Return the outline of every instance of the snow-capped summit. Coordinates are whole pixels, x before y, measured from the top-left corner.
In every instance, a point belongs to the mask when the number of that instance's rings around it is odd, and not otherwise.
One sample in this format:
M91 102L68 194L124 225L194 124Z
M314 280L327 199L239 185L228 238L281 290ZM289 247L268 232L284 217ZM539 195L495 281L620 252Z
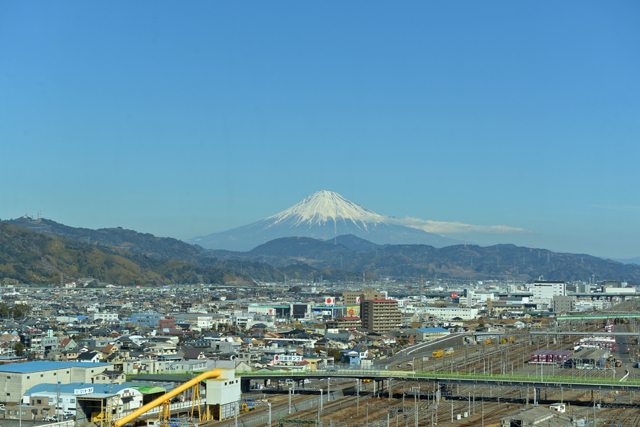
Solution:
M252 224L227 231L194 238L188 242L208 248L247 251L263 243L277 238L301 236L328 240L341 235L351 234L378 244L424 244L441 247L459 243L458 241L417 229L395 224L386 216L378 214L345 198L337 193L329 191L318 191L295 205L279 213Z
M297 204L282 212L265 219L270 220L276 225L282 222L292 220L296 225L300 225L304 224L309 225L335 225L339 220L344 221L351 221L356 225L367 229L367 223L376 223L383 222L384 217L361 206L345 198L339 194L331 191L322 190L317 192L306 198Z

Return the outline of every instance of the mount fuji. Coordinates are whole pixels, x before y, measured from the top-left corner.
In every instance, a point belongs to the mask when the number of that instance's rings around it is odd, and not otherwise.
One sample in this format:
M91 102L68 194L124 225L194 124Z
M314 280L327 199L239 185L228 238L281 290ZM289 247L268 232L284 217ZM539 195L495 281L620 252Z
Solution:
M221 249L239 251L247 251L275 238L300 236L326 240L331 240L338 236L351 234L377 244L423 244L439 247L449 246L461 243L460 241L406 226L394 224L391 217L378 214L353 202L334 192L328 191L318 191L297 204L277 214L254 223L227 231L201 236L188 240L188 243L196 244L209 249Z

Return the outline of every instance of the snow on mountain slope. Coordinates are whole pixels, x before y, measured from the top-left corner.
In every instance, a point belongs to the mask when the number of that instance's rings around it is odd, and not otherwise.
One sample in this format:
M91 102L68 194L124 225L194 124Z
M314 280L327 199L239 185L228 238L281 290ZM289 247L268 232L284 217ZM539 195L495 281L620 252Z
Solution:
M293 219L296 226L303 224L312 225L324 225L332 221L334 225L340 220L345 221L350 221L355 225L367 229L367 223L377 223L384 222L384 217L373 212L345 198L337 193L323 190L315 193L288 209L280 213L265 219L265 221L271 221L273 226Z
M267 241L282 237L302 236L328 240L341 235L351 234L378 244L425 244L440 247L461 243L456 240L401 225L393 224L389 217L378 214L355 203L334 192L328 191L318 191L297 204L279 213L252 224L224 232L193 238L188 242L208 248L247 251Z

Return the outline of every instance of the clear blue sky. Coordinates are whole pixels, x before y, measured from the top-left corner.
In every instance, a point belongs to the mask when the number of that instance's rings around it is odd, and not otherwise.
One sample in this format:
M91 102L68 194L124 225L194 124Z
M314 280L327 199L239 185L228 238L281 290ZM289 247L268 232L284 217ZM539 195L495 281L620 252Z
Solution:
M69 225L96 228L117 226L184 239L247 224L283 210L319 189L332 190L381 214L478 225L504 225L526 229L531 233L454 235L481 243L511 242L523 245L620 258L640 256L640 24L640 5L637 1L447 2L297 2L157 2L37 2L3 1L0 10L0 219L43 212L43 216Z

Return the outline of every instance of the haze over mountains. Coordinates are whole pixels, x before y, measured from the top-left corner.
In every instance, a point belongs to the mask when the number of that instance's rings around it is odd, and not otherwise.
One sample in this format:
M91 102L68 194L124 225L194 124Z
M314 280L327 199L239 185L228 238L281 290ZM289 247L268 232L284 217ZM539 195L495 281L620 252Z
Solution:
M462 244L452 239L395 223L393 218L380 215L346 199L335 192L320 191L282 212L247 226L194 239L192 244L171 238L163 238L118 227L93 230L68 226L46 219L19 218L5 222L17 227L2 228L3 237L0 249L0 272L5 272L5 276L26 281L51 280L57 274L91 276L104 281L116 281L123 284L164 283L171 281L219 283L261 281L283 281L285 277L306 280L360 280L363 272L371 279L378 277L404 278L435 277L471 280L494 279L532 280L541 276L551 280L626 280L640 285L640 266L584 255L556 253L546 250L504 245L484 247Z
M302 263L318 268L336 268L352 271L356 270L369 271L380 277L411 278L416 281L421 275L425 278L449 278L465 280L510 279L529 281L543 276L545 280L589 281L594 280L621 280L640 286L640 266L636 264L625 264L584 254L557 253L543 249L520 247L508 244L483 247L475 245L457 245L440 248L424 245L377 245L350 235L338 237L335 242L299 237L275 239L246 252L213 251L213 255L220 259L233 259L259 262L279 266Z
M286 275L287 279L343 281L361 280L364 271L368 280L385 277L416 281L422 275L426 280L434 277L464 280L502 279L533 280L541 276L549 280L622 280L640 286L640 266L579 254L555 253L547 250L507 245L483 247L463 244L439 248L427 245L379 245L352 235L342 235L328 241L306 237L291 237L275 239L245 252L207 249L169 238L160 238L149 234L116 228L93 230L70 227L45 219L20 218L9 222L17 226L0 223L0 276L35 283L52 283L60 272L72 277L91 276L102 281L112 281L122 284L140 284L193 283L197 281L216 284L239 283L255 281L283 281Z
M318 191L295 205L277 214L251 224L226 231L193 238L187 241L210 249L221 249L239 251L248 251L259 245L277 238L299 236L325 240L330 240L342 235L353 235L377 244L424 244L436 247L443 247L461 243L460 241L418 229L397 224L392 217L380 215L345 198L337 193L329 191Z

